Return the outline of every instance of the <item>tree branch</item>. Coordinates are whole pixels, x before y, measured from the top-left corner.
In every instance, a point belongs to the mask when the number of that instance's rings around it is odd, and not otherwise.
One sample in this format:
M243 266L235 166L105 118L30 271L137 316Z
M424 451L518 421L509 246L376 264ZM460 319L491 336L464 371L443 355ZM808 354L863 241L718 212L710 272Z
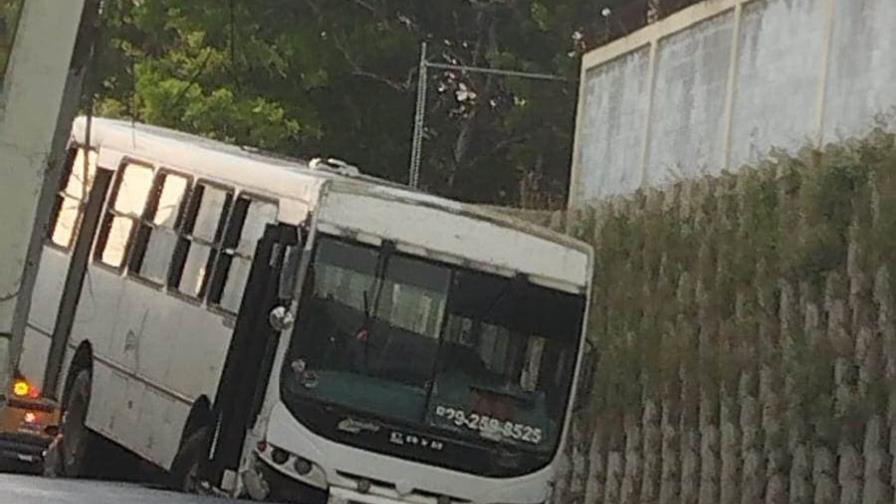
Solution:
M305 0L305 4L312 10L314 14L317 18L319 24L323 24L323 16L320 5L316 1L312 0Z
M483 159L513 145L529 141L533 136L530 134L523 134L510 138L506 139L496 143L488 152L479 154L470 160L469 164L474 165Z
M330 38L333 42L334 46L351 68L353 75L370 79L383 84L399 92L407 92L412 88L414 77L417 71L416 68L410 68L405 82L398 82L387 77L369 70L364 69L354 58L344 44L336 34L331 34ZM350 0L355 4L362 8L371 12L381 19L388 21L377 8L366 0ZM311 9L318 19L319 24L325 25L324 15L320 6L315 0L305 0L305 2Z
M453 149L453 158L454 164L449 180L449 187L453 189L462 168L470 165L466 161L477 124L477 119L487 100L483 99L474 105L471 113L464 119ZM492 49L496 44L495 29L495 20L490 18L487 34L482 32L478 38L472 54L472 61L474 65L478 65L480 57L484 58L483 51L483 45L487 43ZM479 94L484 97L490 95L493 83L493 75L486 75L484 84L480 90ZM476 24L481 28L486 18L481 11L477 16Z
M394 20L388 14L384 13L382 9L375 6L368 0L350 0L352 3L374 15L374 17L383 23L388 27L391 28Z
M176 110L176 109L180 102L185 96L189 90L193 87L205 71L213 52L209 47L205 56L205 57L200 65L187 84L179 91L170 107Z
M398 82L380 74L364 69L351 55L346 47L340 40L338 36L334 35L331 38L336 48L340 53L352 69L352 74L358 76L368 78L386 85L395 90L401 92L406 92L411 89L414 76L417 72L415 68L410 69L407 78L405 82Z
M375 15L379 18L384 19L384 17L380 11L368 2L364 0L351 0L353 3Z

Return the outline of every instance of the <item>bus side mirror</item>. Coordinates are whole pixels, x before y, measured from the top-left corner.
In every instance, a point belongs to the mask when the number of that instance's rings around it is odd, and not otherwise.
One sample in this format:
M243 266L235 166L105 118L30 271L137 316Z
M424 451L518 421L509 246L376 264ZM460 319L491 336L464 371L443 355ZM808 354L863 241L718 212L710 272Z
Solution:
M575 408L577 411L581 410L590 403L590 397L593 391L598 353L595 346L588 340L586 340L584 346L582 358L582 363L578 378L575 402Z
M295 321L294 317L287 307L283 306L277 306L270 311L268 322L271 327L278 332L282 332L291 329Z

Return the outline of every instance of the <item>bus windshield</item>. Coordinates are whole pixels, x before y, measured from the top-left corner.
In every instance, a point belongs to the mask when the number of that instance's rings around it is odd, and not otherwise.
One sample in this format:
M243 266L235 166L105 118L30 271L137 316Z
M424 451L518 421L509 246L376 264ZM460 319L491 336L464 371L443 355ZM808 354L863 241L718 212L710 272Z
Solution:
M331 237L320 237L304 285L296 327L284 365L282 387L286 403L291 397L344 407L355 414L413 426L424 431L478 443L493 443L526 451L553 452L558 441L569 396L584 308L584 298L519 281ZM291 408L301 420L303 408Z

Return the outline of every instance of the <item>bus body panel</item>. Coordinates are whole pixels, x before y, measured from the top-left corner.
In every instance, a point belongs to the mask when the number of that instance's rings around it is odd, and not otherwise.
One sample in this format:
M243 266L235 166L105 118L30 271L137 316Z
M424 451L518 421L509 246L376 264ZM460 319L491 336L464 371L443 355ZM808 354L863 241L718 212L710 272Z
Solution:
M505 503L536 504L544 502L550 490L548 482L553 479L553 469L551 465L536 472L517 478L496 479L467 474L362 450L330 441L314 434L295 419L281 402L273 407L268 425L268 442L291 453L299 453L312 462L322 467L327 476L328 484L344 488L355 488L360 478L391 484L400 487L409 483L415 491L412 495L387 495L399 502L410 497L420 497L427 494L446 495L476 503L491 504Z
M452 212L426 207L412 206L410 202L384 195L359 195L349 187L333 184L327 188L320 201L309 242L306 246L306 257L314 249L314 241L321 232L339 230L356 232L420 248L419 253L438 251L443 255L432 259L469 261L502 269L523 272L590 296L592 259L590 251L572 248L523 231L463 214L460 208ZM511 478L482 477L368 451L332 441L313 433L292 415L279 398L280 372L290 335L283 333L260 421L264 427L254 434L256 440L264 440L291 453L297 453L322 467L331 488L350 489L356 487L358 480L346 477L353 474L374 481L394 483L400 480L410 481L423 495L448 495L478 503L541 503L546 501L553 487L556 460L563 456L559 448L553 462L541 469L521 477ZM571 403L567 409L565 425L559 446L564 445L572 410ZM406 496L389 495L396 502L414 502ZM369 496L356 496L353 501L364 502ZM287 471L290 477L301 480L300 475ZM248 450L244 465L252 464ZM580 367L581 351L575 366Z
M116 397L114 401L101 401L91 405L87 421L88 426L111 437L123 445L164 468L168 468L176 453L179 437L193 401L200 396L214 397L232 329L225 324L225 316L214 313L205 307L100 266L90 266L89 271L91 282L85 285L70 341L76 346L83 340L90 340L94 353L94 394L100 397Z
M94 118L89 139L91 147L99 150L102 167L115 168L108 163L119 163L128 159L136 159L161 167L166 167L189 174L197 179L205 178L236 186L244 190L277 199L284 197L311 203L315 201L321 186L326 182L326 178L309 173L306 165L295 162L261 156L251 150L157 127L117 120ZM87 122L85 118L78 118L73 125L72 138L74 144L83 145L87 143ZM107 163L102 164L106 148L110 152Z
M89 342L94 355L93 395L104 399L93 402L88 412L87 425L163 468L168 468L176 453L185 422L193 401L202 395L214 398L231 335L234 316L105 266L91 258L65 353L56 397L60 398L75 350L81 342ZM321 180L265 165L259 160L249 161L228 156L197 155L195 150L149 137L136 141L121 128L102 128L103 120L96 120L91 135L91 146L99 151L98 164L104 169L118 172L123 164L142 163L158 169L171 169L192 179L222 184L233 189L234 195L251 188L253 196L270 196L292 190L290 197L274 196L282 217L291 220L301 219L310 204L293 198L314 199L323 184ZM43 377L60 298L72 252L48 244L44 247L40 281L29 319L31 323L21 364L38 382ZM274 183L249 187L236 173L246 169L272 172ZM83 117L73 126L73 146L87 141ZM105 201L104 213L111 203Z
M31 305L26 327L22 353L20 357L19 366L21 371L31 383L43 390L44 369L48 358L49 350L68 269L70 256L64 251L50 246L45 246L42 252L40 265L34 289L34 301Z
M588 257L586 253L491 222L401 200L339 191L333 189L322 200L319 222L375 235L380 238L412 244L433 251L497 268L562 282L582 289L587 285Z
M193 183L206 180L268 198L278 203L277 220L294 225L304 222L309 211L314 218L305 250L311 252L319 224L396 241L405 252L508 276L522 272L538 284L588 296L591 273L591 252L587 246L561 235L476 208L399 187L343 177L324 171L313 171L301 163L265 158L235 147L153 127L99 119L94 122L89 144L100 151L99 162L102 169L119 169L110 165L136 161L188 175ZM96 263L92 254L64 357L59 393L69 371L75 348L87 340L94 351L92 399L86 425L162 468L171 467L192 403L202 394L214 400L232 336L234 317L197 301ZM383 481L408 478L417 489L462 497L474 502L532 504L545 500L553 477L554 463L516 479L487 478L361 450L314 435L289 413L279 398L279 374L290 335L285 331L281 336L261 415L252 435L304 455L325 467L330 483L347 489L352 482L344 474L360 474ZM70 255L49 245L44 250L37 296L29 318L33 327L52 335ZM49 337L34 330L29 335L22 363L36 377L41 377ZM85 120L74 123L73 144L82 145L87 141ZM244 467L253 457L253 444L244 446ZM310 253L305 254L301 271L307 267ZM569 427L561 430L561 443Z
M90 268L91 285L86 285L72 332L72 342L76 344L82 339L90 339L95 354L113 362L119 367L136 376L170 389L185 400L192 400L217 388L221 362L229 341L231 328L225 321L227 316L215 313L200 305L128 277L95 266Z
M178 448L181 432L190 410L190 404L175 400L155 387L120 370L99 358L94 359L92 398L102 398L101 404L95 406L92 400L87 421L88 427L151 462L165 469L169 468Z

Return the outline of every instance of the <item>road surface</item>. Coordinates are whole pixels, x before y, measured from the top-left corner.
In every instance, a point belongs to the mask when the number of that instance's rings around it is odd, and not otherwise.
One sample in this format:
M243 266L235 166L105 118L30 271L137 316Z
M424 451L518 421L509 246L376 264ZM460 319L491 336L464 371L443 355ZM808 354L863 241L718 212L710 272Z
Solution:
M243 502L180 494L150 489L134 485L83 480L66 480L7 474L0 474L0 504L217 504Z

